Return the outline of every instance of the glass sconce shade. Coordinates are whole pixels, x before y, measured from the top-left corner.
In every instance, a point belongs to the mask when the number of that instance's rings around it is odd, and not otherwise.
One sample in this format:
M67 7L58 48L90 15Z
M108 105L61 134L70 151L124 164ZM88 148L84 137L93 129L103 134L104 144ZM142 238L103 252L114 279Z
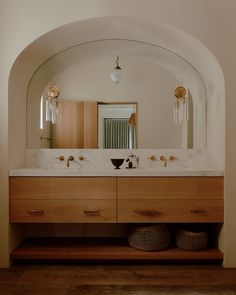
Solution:
M48 90L48 96L46 102L46 121L52 122L52 124L56 124L59 123L59 110L58 101L58 97L60 93L58 88L55 86L51 86Z
M188 98L184 95L186 95L186 89L182 86L180 86L176 88L175 93L176 100L174 106L174 122L175 124L179 124L185 120L188 120L189 118L189 111Z
M51 124L55 124L59 123L59 112L58 101L49 97L46 101L46 121L49 121L53 123Z
M174 105L174 123L176 124L180 124L182 121L187 120L189 119L188 106L188 99L186 98L182 98L184 99L177 99Z
M45 113L46 117L46 121L51 121L51 99L49 96L46 101L46 112Z

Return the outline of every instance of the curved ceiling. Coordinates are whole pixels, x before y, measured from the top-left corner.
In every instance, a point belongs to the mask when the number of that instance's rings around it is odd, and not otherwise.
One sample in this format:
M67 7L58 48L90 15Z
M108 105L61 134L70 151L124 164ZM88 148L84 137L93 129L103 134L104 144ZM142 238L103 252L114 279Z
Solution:
M124 63L124 65L127 58L137 59L141 59L147 62L162 66L172 73L181 84L189 84L193 87L197 85L198 88L202 88L202 94L206 91L205 86L200 74L192 64L174 52L160 46L134 40L108 39L106 40L96 40L76 45L75 45L60 52L49 58L42 64L39 67L32 76L32 80L39 75L45 76L45 83L49 82L52 78L60 72L71 66L79 63L83 61L106 57L111 59L111 66L117 56L120 56ZM206 92L203 98L206 99Z
M215 79L219 82L222 72L216 59L206 47L197 40L188 34L175 28L162 24L149 23L143 20L127 17L100 17L76 22L64 25L46 33L27 46L17 58L11 70L15 71L18 65L25 64L26 68L32 75L35 70L48 59L62 51L71 47L96 40L111 39L118 39L135 40L140 42L144 42L156 45L176 54L191 64L199 73L208 89L208 81L212 83Z

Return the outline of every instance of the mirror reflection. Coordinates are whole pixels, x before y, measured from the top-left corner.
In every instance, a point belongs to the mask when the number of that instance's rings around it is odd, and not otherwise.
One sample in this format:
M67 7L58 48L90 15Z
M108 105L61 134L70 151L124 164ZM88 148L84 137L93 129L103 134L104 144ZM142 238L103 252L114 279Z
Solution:
M59 117L57 122L51 125L51 139L42 133L47 129L45 128L41 129L41 141L47 141L51 148L93 148L116 149L132 149L137 147L136 130L137 123L136 104L120 103L111 104L107 103L75 101L67 101L59 100L58 105Z
M160 148L167 149L176 148L204 148L206 144L206 94L203 82L198 72L187 62L179 56L163 48L149 44L134 41L122 40L102 40L79 45L67 49L59 53L40 66L33 76L28 89L27 102L27 148ZM49 96L48 91L52 85L56 85L61 93L56 99ZM174 90L180 86L186 89L184 100L181 98L177 101ZM182 116L179 108L183 101L188 101L188 110L187 115Z
M132 149L137 147L137 135L136 137L137 119L136 104L121 104L108 104L98 104L98 147L108 149Z

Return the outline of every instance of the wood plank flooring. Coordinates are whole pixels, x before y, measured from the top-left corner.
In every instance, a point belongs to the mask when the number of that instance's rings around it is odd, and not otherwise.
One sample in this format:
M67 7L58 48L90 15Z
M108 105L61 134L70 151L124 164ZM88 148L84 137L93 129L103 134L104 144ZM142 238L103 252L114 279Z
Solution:
M108 265L86 264L81 265L77 264L44 264L42 265L16 265L8 269L0 269L0 295L55 295L99 295L167 295L171 294L176 295L214 295L236 295L236 269L227 269L217 265L166 265L140 264L126 265L120 264Z

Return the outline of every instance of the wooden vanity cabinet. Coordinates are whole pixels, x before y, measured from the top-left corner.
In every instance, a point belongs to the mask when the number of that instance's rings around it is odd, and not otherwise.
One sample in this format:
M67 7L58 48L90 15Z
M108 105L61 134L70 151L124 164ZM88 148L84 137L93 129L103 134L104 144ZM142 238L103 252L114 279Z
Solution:
M163 222L168 223L218 223L223 223L223 177L10 177L10 219L12 223L159 223ZM49 259L110 260L168 260L212 260L222 261L224 255L217 247L212 245L203 251L184 251L172 245L163 251L140 251L129 246L126 238L99 239L95 238L27 238L10 254L13 260Z
M94 177L85 177L81 178L75 177L10 177L10 220L14 223L112 223L116 222L116 179L107 177L100 178Z
M176 223L180 222L187 223L219 223L223 222L223 178L217 177L135 177L131 178L127 177L119 177L117 180L117 221L120 223L148 223L157 222Z
M60 223L64 222L93 223L99 222L100 223L131 223L142 222L146 223L161 222L174 223L183 222L188 223L195 222L223 223L223 177L217 177L103 177L10 177L10 192L11 198L10 202L11 222L18 223Z

